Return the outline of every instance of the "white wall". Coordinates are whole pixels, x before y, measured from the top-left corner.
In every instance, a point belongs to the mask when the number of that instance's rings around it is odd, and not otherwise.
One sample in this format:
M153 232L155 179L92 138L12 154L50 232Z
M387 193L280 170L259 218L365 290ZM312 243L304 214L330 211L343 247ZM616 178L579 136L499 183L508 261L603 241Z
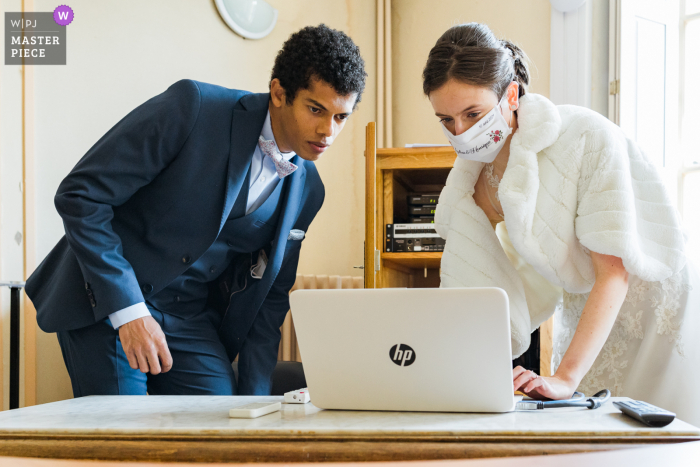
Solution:
M22 193L21 189L22 173L22 122L21 118L22 100L22 81L21 66L4 65L4 58L0 67L0 281L23 280L23 240L17 243L15 236L23 231ZM4 287L0 292L2 335L3 392L5 401L1 406L8 409L9 385L9 342L10 320L10 290ZM21 12L21 0L0 0L0 11ZM4 52L4 33L0 39Z
M608 72L609 68L609 0L587 0L592 2L593 9L592 14L592 56L591 73L592 77L591 82L591 109L596 111L607 117L608 116L609 80Z
M510 39L531 58L531 92L549 96L550 44L550 4L548 0L529 0L525 2L517 0L439 0L393 0L392 5L393 12L392 31L393 55L393 72L394 146L402 146L407 143L447 143L429 102L422 92L422 72L430 50L440 36L452 25L468 22L479 22L487 24L498 38Z

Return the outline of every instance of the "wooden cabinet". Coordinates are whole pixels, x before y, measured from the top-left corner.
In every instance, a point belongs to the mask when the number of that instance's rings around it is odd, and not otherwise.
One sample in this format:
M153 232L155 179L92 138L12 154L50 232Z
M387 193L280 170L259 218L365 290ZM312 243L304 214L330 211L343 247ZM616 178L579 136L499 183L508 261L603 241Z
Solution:
M372 122L367 125L365 158L366 162L365 253L365 288L402 287L438 287L440 282L439 273L442 252L403 252L399 253L385 252L386 224L393 224L397 216L406 216L401 211L407 209L406 197L409 192L425 193L440 192L454 163L456 155L452 147L402 148L376 149L375 124Z
M428 193L440 192L455 161L456 155L452 147L396 148L377 149L375 123L370 121L366 129L366 147L365 151L366 169L365 241L364 282L365 288L408 287L440 287L440 265L442 252L385 252L386 225L395 223L395 218L406 215L401 210L406 208L406 195L410 192ZM552 351L552 320L541 325L539 336L539 347L528 351L540 356L540 374L549 376Z

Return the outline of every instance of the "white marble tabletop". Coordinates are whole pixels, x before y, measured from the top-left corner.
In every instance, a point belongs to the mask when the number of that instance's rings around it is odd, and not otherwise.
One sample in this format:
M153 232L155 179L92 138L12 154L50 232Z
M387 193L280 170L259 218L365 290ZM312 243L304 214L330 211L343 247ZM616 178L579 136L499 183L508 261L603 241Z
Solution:
M74 435L184 435L198 437L241 437L260 436L280 438L304 436L323 437L417 437L421 438L475 436L498 437L511 436L606 437L700 437L700 429L677 419L665 428L650 428L622 414L609 402L597 410L571 408L489 414L336 411L319 409L311 404L282 404L282 410L256 419L230 419L228 409L253 402L282 401L282 397L134 396L93 396L24 408L0 413L0 438L19 434Z

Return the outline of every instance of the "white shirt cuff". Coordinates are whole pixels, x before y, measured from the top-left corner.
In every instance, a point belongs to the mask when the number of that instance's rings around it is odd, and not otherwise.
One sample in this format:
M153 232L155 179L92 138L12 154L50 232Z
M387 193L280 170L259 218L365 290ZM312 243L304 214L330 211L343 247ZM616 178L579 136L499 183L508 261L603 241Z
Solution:
M112 313L108 316L114 329L116 330L123 325L134 320L151 315L144 302L140 302L128 307Z

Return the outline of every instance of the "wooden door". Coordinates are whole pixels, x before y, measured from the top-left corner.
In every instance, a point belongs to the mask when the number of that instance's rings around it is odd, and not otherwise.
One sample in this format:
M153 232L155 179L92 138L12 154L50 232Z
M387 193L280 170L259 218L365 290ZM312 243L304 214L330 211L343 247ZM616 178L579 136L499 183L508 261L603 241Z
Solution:
M376 126L375 122L369 122L366 128L366 139L365 160L366 164L365 179L365 226L364 267L364 284L365 288L376 288L376 273L379 259L376 247L377 243L376 232L377 214L376 181L377 172L376 167Z

